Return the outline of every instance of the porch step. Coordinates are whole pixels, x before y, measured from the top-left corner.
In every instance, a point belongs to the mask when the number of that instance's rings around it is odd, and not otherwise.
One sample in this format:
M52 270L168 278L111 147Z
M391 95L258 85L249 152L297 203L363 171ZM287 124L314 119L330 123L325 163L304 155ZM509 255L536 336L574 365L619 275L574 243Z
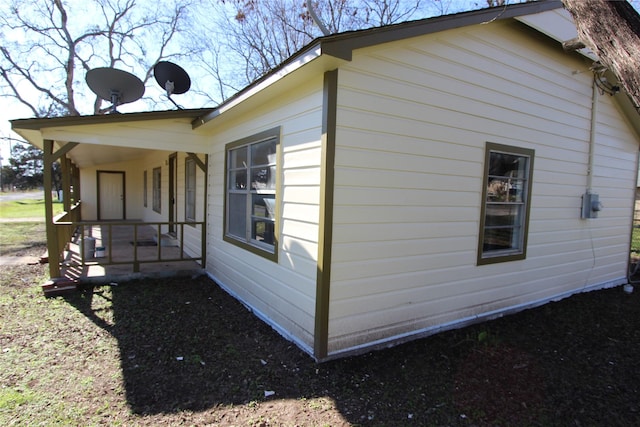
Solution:
M160 246L165 246L163 247L172 246L180 246L176 237L170 233L166 233L161 235L160 244ZM154 237L154 241L158 244L158 240L157 235L155 236Z
M73 292L77 290L77 281L65 278L54 278L44 283L41 287L46 297L61 295Z

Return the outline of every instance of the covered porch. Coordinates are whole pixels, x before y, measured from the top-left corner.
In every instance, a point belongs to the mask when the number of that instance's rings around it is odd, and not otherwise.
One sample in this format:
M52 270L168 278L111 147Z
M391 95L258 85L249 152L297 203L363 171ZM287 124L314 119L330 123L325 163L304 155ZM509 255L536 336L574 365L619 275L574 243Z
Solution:
M208 158L205 139L193 132L192 122L207 110L199 109L97 116L12 120L12 129L43 150L43 167L49 273L50 279L44 287L56 292L80 283L108 283L147 277L163 277L179 275L193 276L204 273L206 258L206 199ZM62 189L64 212L54 218L52 193L57 187ZM54 168L58 164L62 182L55 183Z
M185 252L183 242L166 233L162 233L162 229L167 227L169 223L125 222L89 222L69 223L57 222L56 227L72 227L75 231L64 249L59 275L67 281L87 283L97 283L114 282L145 277L192 276L204 273L202 251L193 257ZM204 230L204 223L187 224L181 223L175 225L181 228L188 226Z

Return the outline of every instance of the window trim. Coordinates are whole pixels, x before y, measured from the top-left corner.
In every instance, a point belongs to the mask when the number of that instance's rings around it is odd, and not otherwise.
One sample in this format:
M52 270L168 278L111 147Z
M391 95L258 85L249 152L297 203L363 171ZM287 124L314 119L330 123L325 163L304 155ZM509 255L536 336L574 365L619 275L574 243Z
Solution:
M280 189L281 153L280 141L281 125L232 142L225 145L224 174L224 179L223 240L227 242L242 248L250 252L275 262L278 262L279 232L279 227L281 215L280 208L280 203L281 193ZM276 150L276 166L275 199L274 234L274 242L273 246L261 245L256 243L251 240L240 240L237 236L228 234L229 222L228 224L229 196L228 186L229 172L229 154L231 150L239 148L243 146L249 146L275 138ZM250 218L247 218L247 224L250 224Z
M152 169L152 210L157 213L161 214L162 206L162 167L157 167Z
M185 222L196 222L197 210L196 212L197 202L197 170L196 163L194 159L186 156L185 161L185 183L184 187L185 191L185 203L184 212ZM188 217L189 209L189 194L191 191L193 194L193 205L191 210L193 215L192 217ZM189 175L191 169L193 173L193 188L190 188L190 184Z
M531 201L533 178L535 150L520 147L488 142L486 142L482 188L481 208L478 240L477 259L477 265L482 265L521 260L526 258ZM524 214L521 225L522 233L521 242L521 246L519 250L502 251L497 251L493 254L484 254L484 242L487 202L487 184L489 176L490 156L495 152L523 156L529 159L527 166L526 177L526 183L524 186L526 192L523 197L524 203Z

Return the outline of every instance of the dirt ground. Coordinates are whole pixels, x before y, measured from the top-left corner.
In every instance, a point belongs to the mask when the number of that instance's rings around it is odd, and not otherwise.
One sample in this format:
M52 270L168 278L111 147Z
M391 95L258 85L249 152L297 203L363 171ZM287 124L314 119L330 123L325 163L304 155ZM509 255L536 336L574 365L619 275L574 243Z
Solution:
M0 274L0 392L18 393L24 400L0 401L0 425L68 425L108 425L333 426L440 426L449 425L472 426L623 426L640 425L640 288L629 295L619 288L583 294L489 322L439 334L385 350L319 364L256 317L207 278L131 282L92 288L62 297L44 298L32 284L44 274L44 266L23 266L6 268Z

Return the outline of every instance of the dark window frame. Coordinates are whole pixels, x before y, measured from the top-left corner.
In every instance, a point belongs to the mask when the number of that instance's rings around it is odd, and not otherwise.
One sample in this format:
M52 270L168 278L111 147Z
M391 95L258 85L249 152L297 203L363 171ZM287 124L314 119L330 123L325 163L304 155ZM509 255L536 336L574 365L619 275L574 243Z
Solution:
M225 168L224 223L223 240L265 258L277 262L278 256L280 211L279 213L280 187L280 127L276 127L230 143L225 146ZM252 161L252 148L258 151L261 146L267 148L275 144L275 152L271 154L273 158L265 163L256 163ZM237 156L247 154L245 165L232 164ZM260 179L261 174L268 174L268 181L264 187L256 185ZM242 176L246 177L244 186L238 184Z
M161 213L162 191L162 167L157 167L152 169L152 210L160 214Z
M535 150L514 146L487 142L485 149L484 169L477 257L477 264L482 265L526 259L531 201ZM524 163L523 176L512 176L491 171L492 159L496 160L502 159L516 159ZM495 181L503 189L503 193L495 196L490 189ZM509 238L503 237L501 243L497 244L493 241L501 232ZM515 213L512 215L505 215L504 211ZM502 215L495 215L499 210L503 211Z
M147 170L143 170L143 205L146 209L148 206L148 174Z

